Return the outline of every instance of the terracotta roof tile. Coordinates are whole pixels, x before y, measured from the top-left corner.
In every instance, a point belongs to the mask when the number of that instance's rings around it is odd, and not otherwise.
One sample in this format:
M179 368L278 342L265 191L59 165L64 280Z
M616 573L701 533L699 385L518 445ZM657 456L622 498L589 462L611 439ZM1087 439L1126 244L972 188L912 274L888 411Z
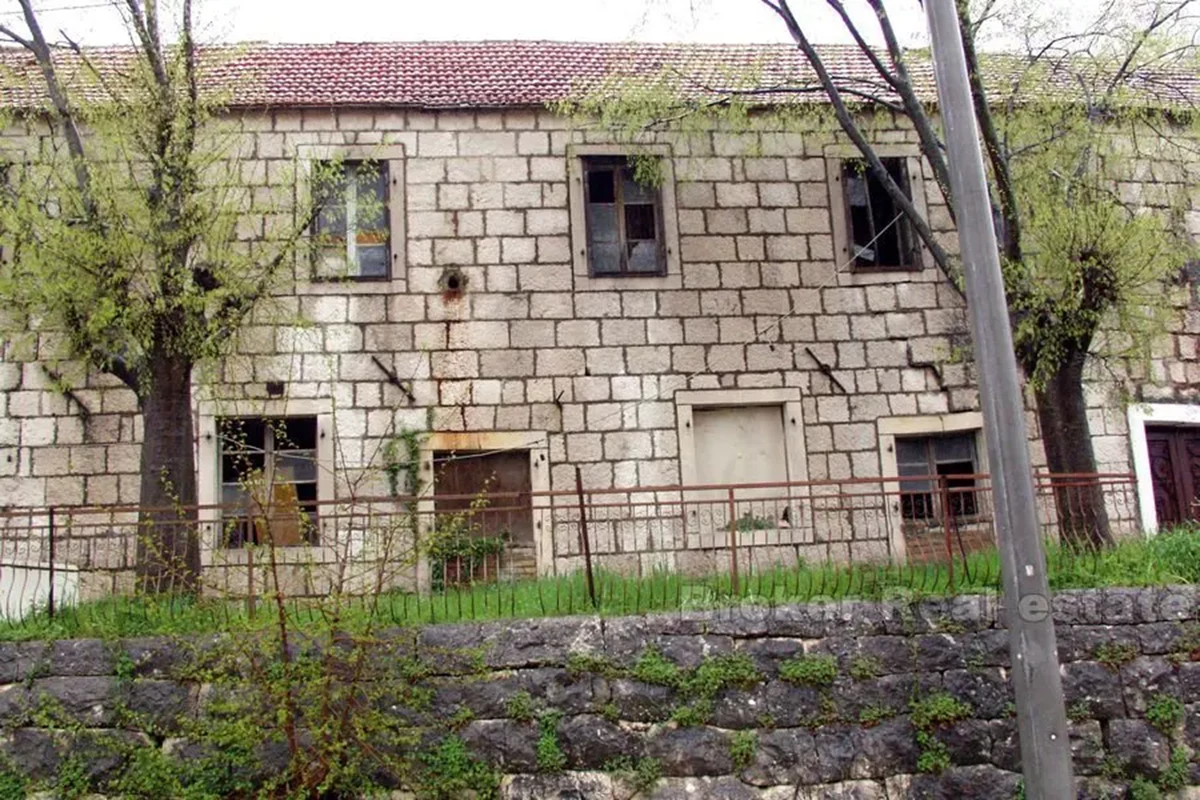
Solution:
M205 54L204 85L229 91L232 106L393 106L429 108L536 106L574 96L614 74L655 75L665 71L719 84L752 71L773 82L810 75L802 56L793 46L780 44L756 45L607 44L539 41L487 41L306 44L247 44L209 49ZM12 48L0 48L0 104L26 106L41 101L40 75L27 52ZM871 75L870 66L853 46L823 46L826 57L841 73ZM94 63L116 68L131 57L128 48L104 48L88 52ZM69 53L59 57L68 75L79 66Z
M676 76L683 88L707 85L728 88L731 81L754 74L761 85L812 84L813 74L799 50L788 44L740 45L486 41L482 42L417 42L298 44L251 43L210 48L203 53L203 85L228 95L227 103L236 107L324 107L333 106L441 108L537 106L579 95L609 77L623 74ZM44 102L40 74L27 51L0 47L0 105L26 107ZM863 53L853 45L824 45L820 49L829 69L843 81L859 81L870 89L880 82ZM1168 86L1153 76L1135 76L1130 85L1167 104L1200 100L1200 79L1192 73L1172 75ZM910 70L921 97L935 99L932 66L925 52L910 53ZM89 51L92 61L114 71L132 58L129 48L103 48ZM999 82L1014 69L1014 60L994 57L989 70ZM59 58L65 75L83 76L76 58L65 52ZM1039 91L1075 93L1079 90L1071 80L1058 87L1039 87ZM798 95L777 95L767 100L796 99ZM821 100L820 94L799 97Z

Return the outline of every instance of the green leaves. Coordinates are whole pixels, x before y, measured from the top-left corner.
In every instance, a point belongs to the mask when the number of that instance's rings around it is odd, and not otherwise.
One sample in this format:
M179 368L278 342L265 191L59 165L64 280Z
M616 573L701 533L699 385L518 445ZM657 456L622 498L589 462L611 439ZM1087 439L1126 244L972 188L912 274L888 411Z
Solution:
M305 227L297 221L293 175L286 169L256 167L239 125L220 120L217 99L190 100L178 44L159 55L172 65L160 76L151 69L149 51L140 48L118 84L86 87L86 75L67 84L71 117L83 133L81 155L70 149L65 126L17 118L0 120L7 127L27 130L28 136L8 139L6 184L0 195L0 244L7 258L0 268L0 307L7 309L0 336L9 340L27 330L62 332L62 349L37 356L82 360L94 369L116 374L143 397L150 391L145 363L157 351L190 365L227 353L237 327L254 306L292 278L292 257L304 242Z

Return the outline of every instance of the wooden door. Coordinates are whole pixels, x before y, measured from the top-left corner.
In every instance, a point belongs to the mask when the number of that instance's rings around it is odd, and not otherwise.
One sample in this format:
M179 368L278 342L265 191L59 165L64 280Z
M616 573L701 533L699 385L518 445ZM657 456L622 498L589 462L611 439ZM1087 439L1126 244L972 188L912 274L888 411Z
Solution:
M1186 426L1147 426L1146 431L1155 506L1158 524L1161 528L1200 518L1200 427Z
M439 519L458 515L466 521L465 528L471 537L505 536L509 541L499 556L476 566L472 580L531 576L536 574L533 515L530 495L531 487L530 454L526 449L500 452L437 452L434 457L434 489L435 511Z

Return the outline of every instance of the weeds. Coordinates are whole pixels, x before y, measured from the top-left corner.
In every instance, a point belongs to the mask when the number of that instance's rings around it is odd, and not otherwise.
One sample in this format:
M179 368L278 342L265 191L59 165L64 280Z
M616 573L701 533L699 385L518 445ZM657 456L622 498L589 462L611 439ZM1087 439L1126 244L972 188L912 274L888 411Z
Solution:
M736 731L732 736L730 748L730 756L735 770L740 771L745 769L753 763L757 752L758 745L756 732L748 730Z
M649 757L644 757L636 760L628 756L621 756L609 762L605 767L605 771L610 773L620 781L633 790L634 795L650 792L662 777L662 766L659 760Z
M1136 646L1128 643L1103 642L1095 648L1094 656L1096 661L1113 671L1118 671L1120 667L1136 658L1138 654Z
M525 691L518 691L508 698L505 704L508 717L519 722L533 722L536 710L532 697Z
M561 772L566 766L567 758L560 745L557 736L557 728L562 718L562 711L543 711L538 720L539 735L536 744L536 762L539 771L546 773L554 773Z
M1183 703L1173 696L1162 694L1154 694L1150 699L1144 716L1148 722L1166 736L1170 737L1174 731L1184 720L1185 710Z
M849 667L849 672L852 678L858 681L870 680L877 677L883 673L883 666L879 659L871 656L858 656L851 660Z
M827 686L832 684L838 675L837 661L832 655L800 655L779 664L779 675L783 680L800 685L813 686Z
M887 707L876 705L870 705L863 708L859 714L859 721L862 726L866 728L874 727L885 720L894 717L896 712L892 709Z

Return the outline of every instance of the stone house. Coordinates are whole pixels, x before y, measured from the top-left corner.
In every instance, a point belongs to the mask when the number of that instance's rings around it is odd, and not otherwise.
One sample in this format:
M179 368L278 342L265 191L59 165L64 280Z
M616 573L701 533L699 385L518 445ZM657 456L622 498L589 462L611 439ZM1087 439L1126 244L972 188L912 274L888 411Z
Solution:
M872 178L854 169L855 150L831 132L710 130L623 144L547 108L618 69L653 73L667 64L720 71L765 59L782 71L802 68L792 47L612 45L494 42L430 44L251 45L216 68L233 91L228 117L244 143L243 177L254 186L309 197L313 164L337 163L345 190L313 226L322 243L316 259L298 259L294 284L242 331L232 355L207 376L196 399L200 500L206 506L242 497L240 460L270 471L298 507L389 493L387 460L407 431L417 432L423 511L441 509L435 496L478 491L533 493L533 511L507 511L501 523L530 571L559 572L578 565L578 531L566 525L579 467L583 486L625 509L595 521L596 548L616 566L695 568L719 563L732 512L750 545L812 557L905 558L915 522L936 529L943 504L932 487L901 499L889 477L987 473L976 382L970 362L956 356L969 344L962 300L922 251ZM43 366L54 358L52 335L42 334L33 362L10 352L0 367L0 504L18 509L137 503L139 421L134 396L111 379L62 363L54 367L72 389L57 391ZM1116 512L1132 526L1157 524L1149 458L1197 443L1200 312L1191 304L1141 387L1146 405L1123 407L1098 387L1091 422L1101 471L1137 474L1141 519L1130 506ZM951 248L950 215L908 129L875 121L880 155ZM732 506L724 489L639 493L638 488L786 482L792 486L743 490ZM303 549L327 533L292 528L279 541ZM635 161L650 156L661 169L655 182L638 180ZM234 549L254 532L248 522L232 541L206 540L208 549ZM248 214L243 237L260 236L270 221ZM660 503L693 503L668 526ZM962 500L957 511L985 519L975 500ZM30 134L6 131L10 148Z

